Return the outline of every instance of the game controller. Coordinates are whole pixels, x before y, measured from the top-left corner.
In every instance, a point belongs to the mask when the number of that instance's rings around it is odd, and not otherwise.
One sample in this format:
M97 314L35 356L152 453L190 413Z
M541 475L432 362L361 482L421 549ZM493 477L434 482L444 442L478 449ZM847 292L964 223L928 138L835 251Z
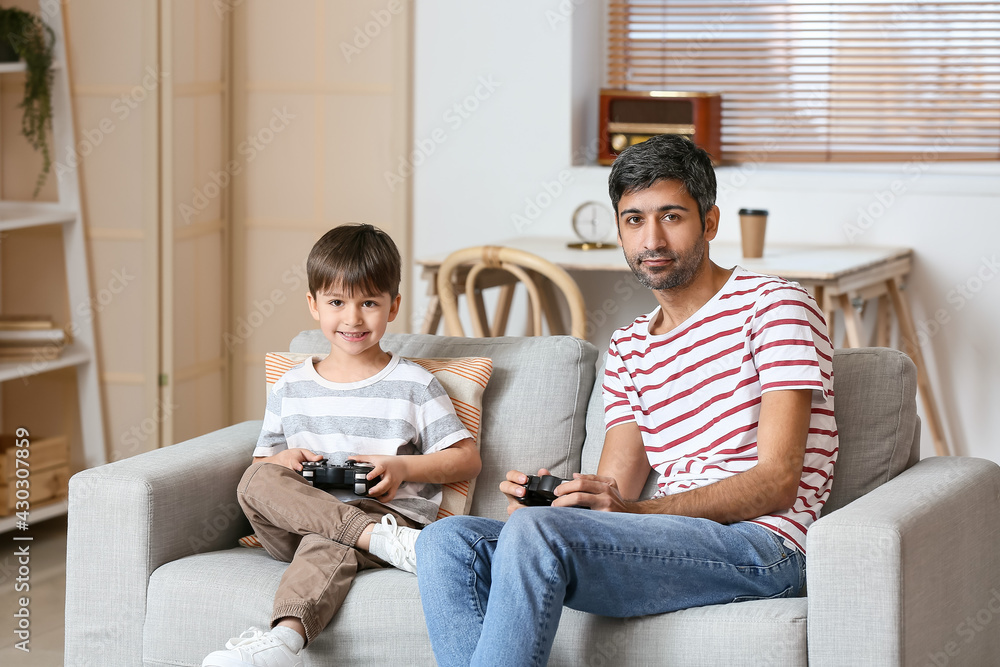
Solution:
M526 493L519 501L523 504L530 506L546 506L551 505L552 501L557 497L554 492L559 485L567 481L572 481L549 475L527 475L528 480L525 485Z
M303 461L300 473L312 486L322 489L352 489L357 496L368 496L370 490L382 480L381 476L371 479L367 479L367 474L373 470L374 466L349 460L344 464L330 464L326 458L317 461Z

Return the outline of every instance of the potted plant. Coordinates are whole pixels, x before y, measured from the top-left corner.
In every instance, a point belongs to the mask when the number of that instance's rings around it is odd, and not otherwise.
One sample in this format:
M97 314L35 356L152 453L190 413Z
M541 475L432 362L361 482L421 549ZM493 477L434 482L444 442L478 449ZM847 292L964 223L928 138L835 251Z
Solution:
M19 59L25 61L27 70L24 97L20 106L24 111L22 118L22 133L34 149L41 152L43 160L42 171L37 180L33 196L37 195L51 168L51 158L48 140L48 132L52 116L51 92L53 77L52 72L54 36L53 30L34 14L17 8L0 8L0 43L8 46Z

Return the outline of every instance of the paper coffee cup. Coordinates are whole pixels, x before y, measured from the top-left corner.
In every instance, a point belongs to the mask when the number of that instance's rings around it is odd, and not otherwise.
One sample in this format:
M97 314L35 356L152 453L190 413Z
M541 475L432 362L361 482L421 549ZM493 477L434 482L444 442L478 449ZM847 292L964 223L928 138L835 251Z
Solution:
M768 211L760 209L740 209L739 213L741 226L742 251L744 258L759 258L763 256L764 243Z

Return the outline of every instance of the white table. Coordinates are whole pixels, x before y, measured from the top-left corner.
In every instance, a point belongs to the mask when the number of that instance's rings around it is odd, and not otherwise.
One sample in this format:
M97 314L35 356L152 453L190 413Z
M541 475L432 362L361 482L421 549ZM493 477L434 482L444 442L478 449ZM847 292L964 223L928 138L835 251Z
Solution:
M844 319L844 339L840 347L857 347L870 344L886 347L890 344L891 320L895 315L904 349L913 360L918 372L918 384L928 424L938 456L949 454L933 392L928 379L913 320L902 292L902 285L911 268L912 250L902 247L791 245L768 244L763 258L744 259L739 243L716 242L710 243L710 258L723 268L739 265L749 270L793 280L811 289L826 318L832 341L837 311ZM523 237L502 242L498 244L532 252L570 271L593 271L630 272L620 248L584 251L567 248L568 239L547 237ZM421 331L436 334L442 313L436 291L437 273L444 255L416 260L428 282L430 300ZM876 323L872 338L863 339L864 328L856 306L865 307L871 300L877 304Z

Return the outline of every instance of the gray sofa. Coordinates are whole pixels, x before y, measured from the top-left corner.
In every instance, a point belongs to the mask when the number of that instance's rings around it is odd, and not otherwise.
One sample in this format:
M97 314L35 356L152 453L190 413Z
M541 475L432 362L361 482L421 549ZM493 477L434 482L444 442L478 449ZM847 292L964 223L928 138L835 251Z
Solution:
M1000 650L1000 468L994 462L970 458L935 458L917 462L919 426L915 405L915 369L907 357L890 349L837 350L834 365L840 452L831 499L808 536L808 596L720 605L624 620L565 611L550 665L861 665L994 664ZM273 595L285 566L260 550L237 547L237 539L250 531L236 502L235 487L250 458L261 422L245 422L186 442L79 473L70 482L65 645L67 665L199 665L203 656L251 625L266 625ZM603 434L597 348L570 337L470 339L415 335L386 335L386 348L409 357L490 356L495 369L485 394L481 446L484 463L471 506L473 514L504 518L505 501L496 488L506 470L548 467L557 474L596 470ZM306 665L430 665L434 662L422 615L416 577L396 570L362 572L334 621L304 653ZM318 332L303 332L292 342L291 351L326 352L328 345Z

